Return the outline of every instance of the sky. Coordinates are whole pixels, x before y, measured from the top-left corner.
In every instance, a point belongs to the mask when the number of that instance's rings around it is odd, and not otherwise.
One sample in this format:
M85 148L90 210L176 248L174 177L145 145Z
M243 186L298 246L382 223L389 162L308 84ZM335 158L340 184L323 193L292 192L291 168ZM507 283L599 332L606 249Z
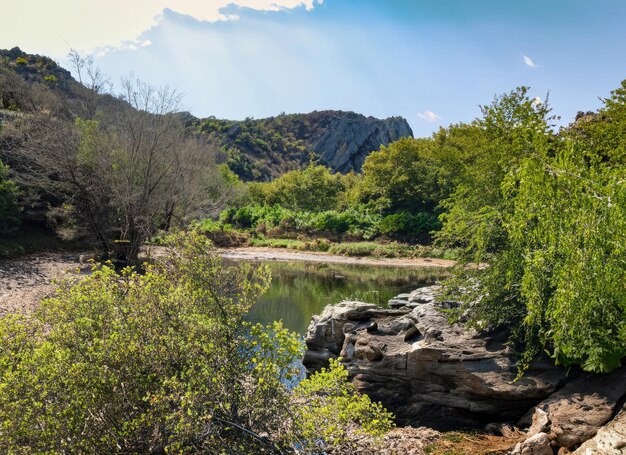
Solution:
M27 52L48 55L67 67L66 56L71 47L94 57L95 63L111 76L113 83L130 74L154 85L168 85L184 93L183 108L196 116L238 119L330 109L349 110L381 118L403 115L409 122L416 137L428 136L442 126L469 121L480 115L479 106L520 85L530 86L532 95L545 100L547 93L554 112L567 124L578 111L595 110L626 75L626 0L131 0L0 0L0 10L5 19L0 30L0 48L20 47Z

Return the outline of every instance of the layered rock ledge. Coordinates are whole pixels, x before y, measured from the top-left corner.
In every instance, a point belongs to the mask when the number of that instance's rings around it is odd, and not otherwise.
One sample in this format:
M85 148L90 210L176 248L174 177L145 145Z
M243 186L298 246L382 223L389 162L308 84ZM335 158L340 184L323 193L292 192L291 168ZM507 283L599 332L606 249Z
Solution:
M386 309L362 302L348 301L326 307L322 314L313 318L307 334L304 364L311 372L326 366L329 358L341 357L357 389L394 412L400 425L423 426L443 431L476 428L492 429L502 427L493 423L508 423L527 430L524 441L511 448L511 454L546 455L571 453L582 454L626 454L626 366L604 375L583 374L557 367L550 360L534 361L521 379L516 380L518 356L506 343L508 332L479 333L460 324L450 324L445 311L455 304L438 300L438 286L430 286L393 298Z
M446 304L436 300L437 287L429 287L396 297L389 303L393 308L385 309L366 303L350 301L327 307L321 315L314 317L306 338L305 366L310 370L316 370L326 365L330 357L341 357L358 390L381 402L396 414L399 425L426 426L440 430L456 430L464 428L479 428L490 422L515 421L565 383L567 372L548 361L535 362L521 380L515 381L517 373L515 352L505 344L509 334L501 332L482 335L459 324L450 324L445 313Z

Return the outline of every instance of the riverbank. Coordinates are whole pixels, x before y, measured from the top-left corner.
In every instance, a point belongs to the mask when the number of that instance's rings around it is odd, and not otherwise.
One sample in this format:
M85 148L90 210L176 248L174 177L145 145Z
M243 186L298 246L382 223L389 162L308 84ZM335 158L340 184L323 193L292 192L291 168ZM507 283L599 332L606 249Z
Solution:
M236 248L227 248L217 250L225 259L256 261L271 261L290 262L295 261L336 264L412 268L449 268L455 265L455 261L446 259L430 258L385 258L359 257L335 255L323 252L302 252L297 250L281 249L265 247L240 247Z

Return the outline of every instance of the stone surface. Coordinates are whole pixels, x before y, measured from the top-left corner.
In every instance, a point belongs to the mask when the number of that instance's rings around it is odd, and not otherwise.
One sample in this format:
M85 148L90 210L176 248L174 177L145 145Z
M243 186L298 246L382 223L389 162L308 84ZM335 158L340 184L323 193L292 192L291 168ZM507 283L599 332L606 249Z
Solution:
M605 375L596 375L586 374L570 382L563 388L542 402L534 409L533 422L528 434L531 436L540 432L546 432L554 445L569 449L574 448L594 436L600 428L612 419L619 403L626 395L626 366ZM520 423L525 423L523 418Z
M511 455L553 455L553 451L551 446L549 436L545 433L538 433L525 441L516 445L515 449L511 453Z
M509 335L503 332L482 336L457 324L451 325L434 299L427 303L420 303L415 308L385 309L361 302L345 302L327 307L321 315L313 318L306 339L307 349L304 359L305 366L310 370L316 370L326 365L329 357L341 357L357 389L384 405L396 414L399 424L422 425L441 430L482 427L489 422L514 421L562 385L565 378L565 370L554 367L550 362L535 362L521 380L515 381L517 372L515 355L505 343ZM414 294L425 300L427 292ZM376 330L366 330L376 321Z
M587 441L578 448L574 453L578 455L597 455L601 454L610 455L626 455L626 408L623 408L613 420L607 425L598 431L594 438Z

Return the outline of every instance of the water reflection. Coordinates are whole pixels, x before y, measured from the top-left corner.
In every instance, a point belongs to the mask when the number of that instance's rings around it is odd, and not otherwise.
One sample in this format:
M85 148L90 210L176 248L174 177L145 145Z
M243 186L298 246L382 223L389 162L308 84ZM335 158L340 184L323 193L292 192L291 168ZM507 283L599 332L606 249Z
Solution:
M305 334L312 316L321 312L326 305L337 303L345 299L355 299L385 306L388 300L400 293L433 283L442 277L443 271L431 268L417 269L310 263L299 262L289 263L277 263L269 263L272 271L272 282L269 290L252 309L247 318L251 321L266 324L279 320L283 321L285 327L302 335Z

